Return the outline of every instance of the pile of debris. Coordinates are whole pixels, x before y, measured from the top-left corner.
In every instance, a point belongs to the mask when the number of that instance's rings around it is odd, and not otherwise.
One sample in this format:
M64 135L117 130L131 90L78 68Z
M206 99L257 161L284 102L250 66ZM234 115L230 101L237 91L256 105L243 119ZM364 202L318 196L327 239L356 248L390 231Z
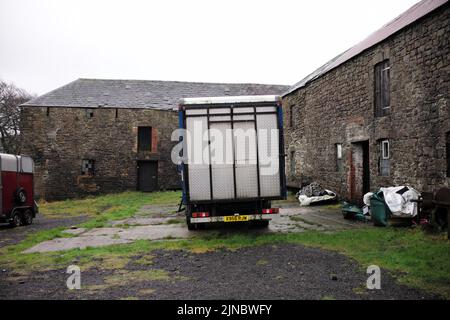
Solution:
M301 206L308 206L313 203L317 203L327 201L331 201L336 200L337 196L335 193L322 187L319 183L315 182L302 188L296 195L299 201Z
M368 220L372 220L375 226L387 226L389 218L413 218L417 216L418 212L418 201L420 197L420 193L412 187L406 186L395 187L381 188L375 193L369 192L363 196L364 207L360 208L354 205L344 203L342 211L344 218L349 219Z

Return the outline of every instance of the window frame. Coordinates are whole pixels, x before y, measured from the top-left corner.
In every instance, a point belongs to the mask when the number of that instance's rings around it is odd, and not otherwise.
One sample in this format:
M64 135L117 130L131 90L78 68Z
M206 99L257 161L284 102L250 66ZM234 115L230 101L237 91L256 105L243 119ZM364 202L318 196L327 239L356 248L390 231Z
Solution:
M86 117L89 119L94 118L94 109L90 108L88 108L84 111L86 112Z
M343 147L342 143L336 143L335 145L335 149L336 167L336 172L341 172L343 169Z
M150 126L139 126L138 128L137 137L138 143L137 148L138 152L151 152L152 150L153 128ZM141 131L143 135L143 130L147 130L148 129L149 130L148 143L148 148L143 148L147 146L147 144L143 144L143 141L141 141L146 139L142 138L141 137Z
M390 113L391 103L391 99L390 95L391 91L391 76L390 72L391 68L391 64L389 59L385 59L374 66L374 109L375 117L380 117L388 115Z
M95 159L90 159L84 158L83 160L82 158L81 171L81 175L86 176L95 176L95 172L96 172L95 166L96 162ZM86 164L90 165L92 167L86 167Z
M450 131L449 131L445 133L445 138L446 160L446 167L447 165L446 172L446 177L449 178L450 178Z
M296 174L296 152L297 151L293 150L291 151L290 152L290 172L289 172L291 176L295 176Z
M289 111L289 127L291 127L291 129L294 125L294 109L295 105L291 105Z
M385 160L389 160L390 158L390 143L388 139L385 139L381 140L381 159ZM384 147L387 146L387 148Z

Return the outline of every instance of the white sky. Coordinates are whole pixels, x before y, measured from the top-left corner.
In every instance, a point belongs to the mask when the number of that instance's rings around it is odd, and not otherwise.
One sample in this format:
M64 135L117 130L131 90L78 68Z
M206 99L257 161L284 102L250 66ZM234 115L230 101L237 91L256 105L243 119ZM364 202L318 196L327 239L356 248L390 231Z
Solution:
M93 78L167 80L214 82L246 82L284 84L292 85L338 54L362 40L371 33L413 5L419 0L313 0L306 1L274 0L270 1L230 0L165 0L155 1L121 0L0 0L0 79L14 83L32 93L41 94L81 77Z

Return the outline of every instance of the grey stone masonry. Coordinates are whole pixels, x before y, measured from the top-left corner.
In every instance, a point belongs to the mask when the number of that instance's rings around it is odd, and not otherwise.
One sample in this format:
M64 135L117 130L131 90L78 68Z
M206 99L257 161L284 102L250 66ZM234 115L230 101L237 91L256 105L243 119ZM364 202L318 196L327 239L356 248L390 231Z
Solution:
M410 185L421 191L431 192L449 184L450 180L447 176L446 135L450 130L450 107L449 103L450 77L449 7L448 3L379 43L298 89L283 97L285 133L286 162L288 186L300 187L317 180L323 187L336 191L342 199L361 199L362 189L358 184L357 151L362 141L368 141L368 167L370 175L370 189L375 190L381 186ZM390 112L383 116L375 116L375 87L374 73L375 65L389 59L390 69ZM381 140L389 140L389 175L380 175ZM342 144L342 167L337 164L337 144Z
M49 199L61 199L102 193L117 192L127 190L137 190L137 160L151 160L158 161L158 189L172 189L180 187L176 167L170 159L171 149L175 142L171 142L171 133L178 127L177 112L152 109L119 109L99 108L95 109L79 108L64 108L30 107L22 106L22 115L23 153L32 156L35 162L35 190L38 197ZM138 152L138 126L152 126L152 150L147 152ZM81 171L83 158L95 160L95 175L83 175ZM87 110L93 111L93 117L87 118Z

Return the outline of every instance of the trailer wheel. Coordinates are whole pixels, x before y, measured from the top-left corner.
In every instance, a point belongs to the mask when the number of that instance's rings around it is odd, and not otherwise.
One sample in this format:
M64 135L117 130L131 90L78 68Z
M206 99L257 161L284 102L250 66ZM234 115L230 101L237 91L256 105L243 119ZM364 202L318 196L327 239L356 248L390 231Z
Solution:
M29 209L27 209L24 213L22 219L22 224L25 225L29 225L33 223L33 214L31 210Z
M15 211L12 215L12 216L9 223L11 227L19 227L22 223L22 219L21 215L19 211Z
M15 198L16 202L20 204L24 204L26 202L27 198L26 193L24 189L20 187L20 188L17 189L15 193Z

